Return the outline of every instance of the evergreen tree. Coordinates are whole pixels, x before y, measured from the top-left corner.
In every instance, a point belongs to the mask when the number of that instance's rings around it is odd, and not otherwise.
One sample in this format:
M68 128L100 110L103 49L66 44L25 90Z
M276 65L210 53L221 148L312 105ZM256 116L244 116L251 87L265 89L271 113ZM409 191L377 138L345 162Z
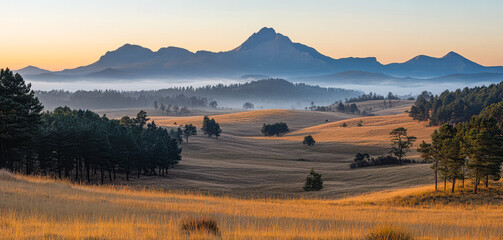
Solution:
M400 165L402 165L402 159L407 153L409 149L413 144L413 143L417 138L412 136L408 136L407 133L407 129L403 128L404 127L399 127L390 132L390 134L392 137L392 148L391 153L396 156L399 160Z
M197 131L196 127L191 124L186 124L184 127L183 131L183 135L185 136L187 144L189 141L189 137L193 135L197 135Z
M303 144L305 144L309 146L311 146L315 144L316 142L312 136L310 135L306 136L305 135L303 142Z
M314 171L314 168L312 168L309 175L306 178L305 185L303 189L306 191L318 191L322 189L323 189L323 182L322 175Z
M26 84L23 78L19 74L15 74L8 69L0 69L0 168L7 167L12 170L21 168L15 164L18 159L27 158L27 147L29 147L34 135L38 132L40 123L40 113L43 107L31 89L31 84Z
M496 120L482 117L473 117L470 121L460 125L461 147L462 152L469 160L467 165L471 172L472 179L474 180L474 193L477 193L479 182L485 180L486 188L489 184L489 179L499 180L501 176L501 167L503 160L503 139L501 130L498 128Z

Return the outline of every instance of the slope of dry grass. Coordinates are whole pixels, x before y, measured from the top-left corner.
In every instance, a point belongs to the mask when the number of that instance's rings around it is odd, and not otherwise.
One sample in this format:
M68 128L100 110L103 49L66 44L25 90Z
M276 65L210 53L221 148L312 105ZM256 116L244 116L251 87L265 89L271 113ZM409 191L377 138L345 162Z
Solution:
M352 203L344 200L272 199L238 199L227 197L219 197L188 193L162 192L147 190L134 190L122 187L104 186L83 186L36 177L9 176L0 178L0 239L213 239L363 239L370 230L377 226L392 225L404 229L417 239L500 239L503 233L503 208L499 206L480 206L465 208L459 206L429 207L402 207L386 205L359 204L357 196ZM182 221L187 218L214 220L218 226L218 236L209 233L195 234L187 234L182 228ZM402 191L422 191L420 190L401 190ZM9 175L3 171L0 175Z
M403 127L407 129L409 135L417 137L417 142L426 141L430 141L430 135L437 127L426 127L427 123L415 121L406 114L399 114L397 115L377 116L365 117L361 117L338 121L305 128L291 133L283 137L277 139L296 141L301 141L307 135L312 135L317 142L335 142L359 145L376 146L385 147L390 145L390 138L389 134L394 128ZM341 127L345 123L348 127ZM360 122L363 126L357 126Z

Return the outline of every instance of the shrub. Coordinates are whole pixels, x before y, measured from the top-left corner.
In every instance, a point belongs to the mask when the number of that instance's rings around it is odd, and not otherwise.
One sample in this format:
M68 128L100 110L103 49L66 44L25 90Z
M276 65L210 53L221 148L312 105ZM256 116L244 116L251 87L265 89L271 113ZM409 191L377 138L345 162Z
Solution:
M279 136L287 132L289 132L289 129L286 123L282 122L278 122L280 123L268 124L263 124L262 130L261 131L264 136L272 136L274 135Z
M347 123L344 123L340 126L344 127L347 127Z
M371 166L392 165L399 165L401 161L397 158L392 156L380 156L376 158L371 158L369 154L367 153L357 153L354 158L354 162L350 164L350 168L358 168ZM414 160L406 159L402 159L402 163L418 163Z
M323 188L323 184L322 175L314 171L314 168L312 168L309 175L306 178L305 185L303 189L306 191L318 191L322 189Z
M217 222L213 219L208 217L204 218L191 218L193 217L182 220L181 225L181 229L183 233L189 234L197 232L206 232L215 235L219 235L220 231Z
M413 238L411 234L403 230L393 226L389 225L383 225L385 226L380 226L374 229L368 234L367 239L368 240L412 240Z
M312 136L310 135L306 136L304 138L303 144L308 144L306 145L311 146L315 144L316 142Z

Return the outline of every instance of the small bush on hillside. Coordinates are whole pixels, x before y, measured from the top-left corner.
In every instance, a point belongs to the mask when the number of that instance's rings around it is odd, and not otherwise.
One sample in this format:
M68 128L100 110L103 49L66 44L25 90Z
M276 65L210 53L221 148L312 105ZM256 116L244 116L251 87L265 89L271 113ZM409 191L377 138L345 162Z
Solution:
M368 240L410 240L414 239L411 234L403 230L393 226L389 225L383 225L385 226L380 226L374 229L368 234L367 239Z
M261 131L264 136L274 136L274 135L279 137L281 135L287 132L289 132L289 129L286 123L282 122L278 123L270 124L263 124L262 130Z
M305 144L309 146L311 146L315 144L316 142L312 136L310 135L306 136L305 135L303 142L303 144Z
M344 123L340 126L344 127L347 127L347 123Z
M357 153L354 158L354 162L350 164L350 168L359 168L372 166L391 165L399 165L400 163L399 159L395 157L391 156L380 156L376 158L371 158L369 154L367 153ZM414 160L406 159L402 159L402 163L418 163Z
M214 219L206 217L207 218L189 218L182 220L181 225L181 229L183 233L189 234L197 232L206 232L215 235L219 235L220 231L217 223Z
M314 171L314 168L312 168L309 175L306 178L305 185L303 189L306 191L318 191L322 189L323 189L323 184L322 175Z

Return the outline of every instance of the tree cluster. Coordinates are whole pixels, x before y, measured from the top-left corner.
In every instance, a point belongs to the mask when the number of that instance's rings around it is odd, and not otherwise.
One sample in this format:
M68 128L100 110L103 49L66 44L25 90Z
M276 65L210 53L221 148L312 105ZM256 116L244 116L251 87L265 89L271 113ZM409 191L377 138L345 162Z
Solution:
M261 132L264 136L278 136L278 137L283 134L289 132L289 129L286 123L284 122L280 122L278 123L270 124L266 124L264 123L262 127Z
M62 178L73 178L78 181L86 180L90 182L98 173L103 183L107 173L110 180L115 179L117 173L126 175L126 180L134 170L139 178L140 174L163 175L167 173L168 168L172 167L181 160L181 150L178 146L179 140L172 137L176 133L159 127L153 122L149 124L146 112L140 111L136 118L124 117L120 120L112 120L88 110L72 110L68 107L58 107L52 112L48 111L41 114L42 106L19 74L14 75L9 69L0 71L0 157L0 166L12 171L52 176Z
M411 108L409 115L416 120L425 121L429 121L431 125L440 125L445 123L449 123L453 124L462 122L469 121L471 117L480 113L485 108L495 103L503 101L503 81L502 83L479 87L459 89L455 91L445 91L438 96L434 96L430 93L426 91L419 95L415 103Z
M444 180L444 190L448 181L452 182L452 192L455 191L456 180L461 180L464 188L464 179L471 178L474 183L474 193L477 193L478 188L481 181L485 182L487 188L490 180L498 181L501 177L501 166L503 162L503 137L502 132L495 119L478 116L474 116L467 122L462 123L455 126L447 123L443 125L432 134L432 143L423 142L418 150L424 159L433 163L432 167L435 173L435 189L437 189L438 177Z
M402 159L401 163L400 161L397 157L391 156L380 156L376 158L370 157L369 153L357 153L354 158L354 162L350 164L350 168L358 168L374 166L389 165L397 165L403 163L417 163L415 162L417 161L408 159Z
M207 135L210 139L213 135L214 136L218 139L222 130L220 129L220 125L212 118L211 120L208 116L204 116L203 120L202 129L203 133Z

